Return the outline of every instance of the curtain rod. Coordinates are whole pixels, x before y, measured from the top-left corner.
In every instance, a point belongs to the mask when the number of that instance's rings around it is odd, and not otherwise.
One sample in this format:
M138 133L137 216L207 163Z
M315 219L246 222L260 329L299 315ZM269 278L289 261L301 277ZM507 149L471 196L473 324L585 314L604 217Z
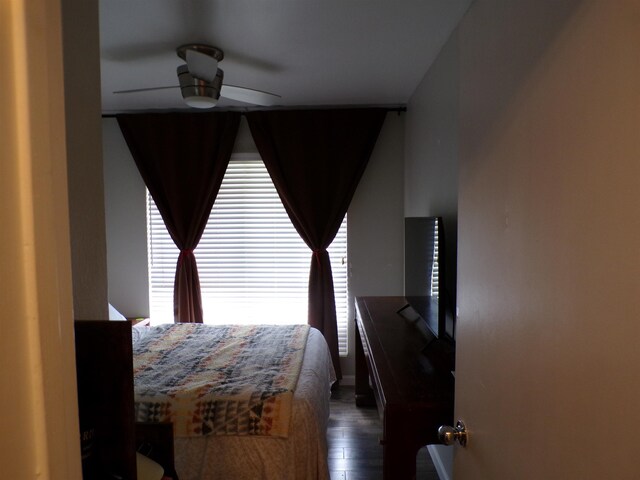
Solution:
M220 108L215 110L222 112L236 111L242 114L257 111L272 111L295 110L317 110L340 109L368 109L385 109L390 112L396 112L399 114L406 112L407 106L355 106L349 105L347 106L310 107L276 108L244 107L238 107ZM212 110L201 111L190 109L171 109L167 110L151 110L129 111L125 111L117 113L102 113L101 118L114 118L122 114L137 114L160 113L182 113L186 112L195 113L210 113Z

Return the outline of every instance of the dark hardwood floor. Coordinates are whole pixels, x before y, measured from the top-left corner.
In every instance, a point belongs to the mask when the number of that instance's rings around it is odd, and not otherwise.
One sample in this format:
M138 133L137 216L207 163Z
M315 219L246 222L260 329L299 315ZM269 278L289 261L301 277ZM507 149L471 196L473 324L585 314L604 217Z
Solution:
M331 480L382 480L382 448L378 441L382 436L382 426L376 408L364 408L355 406L354 387L341 386L332 392L331 403L331 411L328 430L328 457ZM438 480L438 476L428 453L426 447L418 451L416 480Z

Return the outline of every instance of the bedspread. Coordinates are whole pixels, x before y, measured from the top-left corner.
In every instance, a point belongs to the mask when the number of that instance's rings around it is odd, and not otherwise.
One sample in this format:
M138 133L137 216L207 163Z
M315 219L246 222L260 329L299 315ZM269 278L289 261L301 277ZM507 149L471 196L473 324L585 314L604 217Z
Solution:
M264 326L244 326L238 325L216 326L197 324L170 324L150 328L149 333L134 344L134 377L136 421L149 422L173 422L175 437L188 437L212 435L252 435L286 437L289 429L293 393L297 383L309 329L308 325Z
M326 434L329 419L330 387L335 378L331 357L323 335L317 330L310 327L302 367L294 395L291 423L288 437L252 436L207 436L175 438L175 453L176 467L180 480L260 479L265 480L329 480Z

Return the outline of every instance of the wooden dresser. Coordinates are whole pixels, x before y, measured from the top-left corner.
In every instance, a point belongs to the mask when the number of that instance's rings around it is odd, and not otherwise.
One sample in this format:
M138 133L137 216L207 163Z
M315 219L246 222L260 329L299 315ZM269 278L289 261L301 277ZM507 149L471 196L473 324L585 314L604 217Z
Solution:
M384 480L414 479L416 471L416 456L419 449L428 444L438 443L437 430L440 425L453 424L454 395L453 360L454 353L451 346L437 339L415 322L408 321L395 312L407 304L404 297L357 297L356 305L356 404L360 406L376 404L383 423L383 464Z

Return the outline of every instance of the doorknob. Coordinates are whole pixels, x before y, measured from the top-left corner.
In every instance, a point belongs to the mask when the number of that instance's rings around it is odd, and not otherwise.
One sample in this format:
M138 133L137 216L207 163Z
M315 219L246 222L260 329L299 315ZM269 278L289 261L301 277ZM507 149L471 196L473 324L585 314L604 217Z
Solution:
M438 430L438 437L441 443L448 445L453 445L456 439L461 446L465 447L467 443L468 436L465 424L461 421L458 421L455 428L447 425L440 426Z

